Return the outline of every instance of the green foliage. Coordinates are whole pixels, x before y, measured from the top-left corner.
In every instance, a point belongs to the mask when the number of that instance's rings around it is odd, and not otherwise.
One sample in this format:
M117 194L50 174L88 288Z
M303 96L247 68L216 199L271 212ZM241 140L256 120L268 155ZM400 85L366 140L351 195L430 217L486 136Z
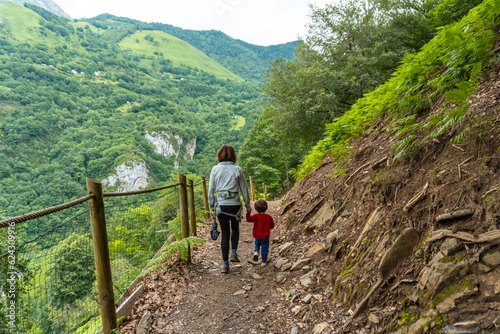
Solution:
M259 46L250 44L243 41L232 38L219 31L212 30L208 31L200 31L186 30L166 24L158 23L151 24L155 29L166 32L189 43L227 68L232 72L248 80L256 81L260 81L266 70L268 62L281 57L285 59L292 60L295 55L295 49L298 42L296 41L278 45L266 46Z
M192 248L204 244L207 240L199 238L193 236L189 236L189 237L164 245L161 249L156 257L150 261L145 269L141 272L140 276L144 276L156 270L163 268L164 262L170 257L175 254L179 253L181 257L184 261L188 261L189 251Z
M136 32L126 37L119 42L120 47L124 49L129 49L136 53L149 56L162 53L167 55L172 64L178 66L182 65L194 68L203 68L206 72L214 75L219 78L234 80L242 80L240 78L212 59L186 42L166 33L159 31L144 31ZM139 43L135 42L139 39Z
M276 128L276 124L273 120L274 109L271 106L261 113L254 126L250 131L238 155L239 163L247 177L252 176L254 185L259 189L261 184L265 183L271 196L279 194L279 192L287 187L287 182L291 168L297 164L302 154L300 147L293 147L292 143L283 136L283 132Z
M395 158L399 158L413 149L415 144L421 144L430 138L448 133L452 137L459 139L464 135L452 133L467 114L466 104L471 94L475 91L482 67L489 60L491 47L496 38L493 29L500 9L493 0L486 0L472 10L459 22L440 29L438 35L422 48L422 51L415 55L408 55L392 77L386 83L356 102L350 110L327 126L325 137L314 147L296 173L296 177L302 178L318 166L325 155L330 154L334 160L338 155L343 156L344 147L351 138L356 138L378 117L389 111L394 121L389 127L396 130L398 136L404 137L395 145ZM429 103L413 102L419 100L423 101L436 100L444 94L448 101L438 117L431 115L421 125L414 122ZM417 134L422 133L425 129L431 133L419 143L415 142Z
M364 95L372 91L389 78L404 55L416 51L432 38L434 32L427 15L434 5L417 1L407 1L403 2L375 0L366 1L351 0L333 4L328 4L323 8L312 6L309 35L298 45L294 61L279 59L270 64L263 88L268 104L242 148L242 155L260 158L264 164L278 171L282 182L285 175L299 164L301 156L308 154L299 170L311 170L321 162L326 152L336 151L332 158L338 161L344 160L349 151L346 139L358 134L374 118L361 115L341 116L348 110ZM263 159L269 150L276 150L282 155L282 159ZM255 139L259 138L253 131L266 133L263 142L271 142L272 146L259 144ZM294 177L303 178L304 172L293 172ZM339 120L335 126L325 125L335 120ZM311 147L318 143L320 147L310 152ZM331 138L317 143L324 135Z
M54 248L50 262L51 266L48 270L48 277L51 287L49 291L50 304L58 308L61 308L66 305L74 302L90 293L93 284L95 279L95 265L90 238L73 233L66 239L61 242Z

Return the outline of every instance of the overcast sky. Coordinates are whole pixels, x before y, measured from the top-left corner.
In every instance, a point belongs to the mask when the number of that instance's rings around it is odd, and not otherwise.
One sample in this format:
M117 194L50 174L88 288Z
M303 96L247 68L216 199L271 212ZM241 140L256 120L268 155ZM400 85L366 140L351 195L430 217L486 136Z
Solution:
M76 19L83 18L90 18L105 13L126 17L146 22L159 22L169 24L186 29L203 30L219 30L234 38L240 39L253 44L262 45L268 45L284 43L295 40L299 37L304 37L307 32L305 25L309 22L309 2L322 7L326 3L331 3L331 0L202 0L54 0L67 14Z

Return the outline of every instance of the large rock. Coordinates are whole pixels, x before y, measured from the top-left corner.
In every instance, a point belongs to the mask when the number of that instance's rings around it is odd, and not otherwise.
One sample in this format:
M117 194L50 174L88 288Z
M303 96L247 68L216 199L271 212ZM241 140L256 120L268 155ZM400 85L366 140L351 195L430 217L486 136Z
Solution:
M328 200L320 209L317 213L316 213L308 224L306 228L315 228L323 226L326 223L330 221L333 216L335 212L334 209L334 204L333 200Z
M147 334L147 333L153 322L152 315L150 311L149 310L145 312L145 313L137 326L136 330L136 334Z
M295 262L290 269L290 271L292 271L297 270L301 268L310 262L312 260L309 258L304 258Z
M329 233L326 238L326 244L325 246L329 251L335 243L339 240L341 236L338 231L337 229L336 231L332 232Z
M409 327L404 326L398 330L395 334L412 333L410 334L419 333L418 330L425 326L428 322L430 328L430 326L432 318L423 318L408 326Z
M325 333L329 333L331 328L327 322L322 322L324 323L317 324L313 329L311 333L312 334L318 334Z
M283 265L284 265L289 262L289 260L285 258L278 258L280 259L276 260L273 264L276 268L281 269Z
M324 250L324 246L322 242L317 242L309 249L305 255L306 258L310 258L311 257L315 254Z
M438 293L450 282L459 274L462 269L466 271L468 267L468 263L464 261L460 261L456 263L452 262L437 262L423 269L420 275L419 283L419 287L421 290L426 289L434 295Z
M286 273L285 272L281 272L276 275L275 281L279 284L285 281L286 277Z
M489 250L482 255L482 262L483 262L491 267L496 267L500 265L500 250L498 247Z
M441 334L475 334L480 333L480 323L476 321L466 321L468 322L456 323L453 325L448 325L441 330Z
M443 256L448 256L452 255L458 251L462 246L462 244L458 239L454 238L447 238L443 243L440 248L440 251L445 255Z
M288 242L279 247L278 252L280 254L290 248L294 243L292 242Z
M134 191L142 189L147 187L148 183L148 170L144 161L138 157L136 161L128 161L123 163L115 168L115 173L112 175L101 181L103 185L113 187L118 184L117 191L121 192Z
M315 275L318 270L319 269L314 269L299 278L300 283L305 287L309 287L314 281L314 279Z
M406 228L396 240L392 246L383 256L380 262L379 266L379 270L382 276L383 277L387 277L391 270L413 253L413 249L419 242L419 236L417 231L413 228Z

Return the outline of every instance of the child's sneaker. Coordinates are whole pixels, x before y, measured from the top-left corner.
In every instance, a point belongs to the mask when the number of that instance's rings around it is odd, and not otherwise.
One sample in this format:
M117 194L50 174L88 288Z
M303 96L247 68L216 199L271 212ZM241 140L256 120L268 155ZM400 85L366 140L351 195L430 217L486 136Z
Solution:
M261 266L261 267L265 267L267 265L267 261L262 261Z
M253 261L256 261L254 262L258 261L258 252L254 252L253 259Z

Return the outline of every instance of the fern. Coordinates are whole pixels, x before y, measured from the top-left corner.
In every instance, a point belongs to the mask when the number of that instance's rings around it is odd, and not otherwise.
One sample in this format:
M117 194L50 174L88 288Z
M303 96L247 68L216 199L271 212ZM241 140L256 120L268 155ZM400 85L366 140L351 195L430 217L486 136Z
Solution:
M400 159L403 156L407 154L411 151L417 146L414 144L416 137L415 135L411 135L396 144L395 148L396 152L394 157L393 160L396 161Z
M167 244L163 245L156 257L152 259L144 269L139 276L143 277L150 273L163 267L163 263L170 257L175 254L179 252L181 257L184 261L188 261L189 253L190 248L195 248L200 245L204 244L207 240L199 238L192 236Z

